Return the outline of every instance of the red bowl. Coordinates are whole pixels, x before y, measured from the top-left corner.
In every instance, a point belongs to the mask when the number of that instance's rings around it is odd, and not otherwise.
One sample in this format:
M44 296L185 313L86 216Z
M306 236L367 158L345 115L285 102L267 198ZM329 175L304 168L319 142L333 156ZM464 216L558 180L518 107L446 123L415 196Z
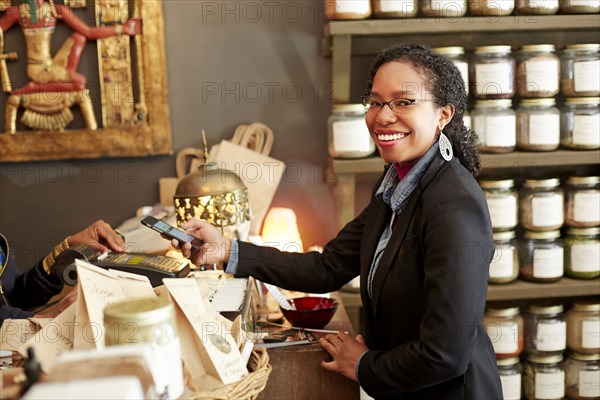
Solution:
M330 322L336 311L339 303L336 299L321 297L302 297L288 300L290 304L295 305L296 310L291 310L281 309L286 319L295 327L318 329L322 328Z

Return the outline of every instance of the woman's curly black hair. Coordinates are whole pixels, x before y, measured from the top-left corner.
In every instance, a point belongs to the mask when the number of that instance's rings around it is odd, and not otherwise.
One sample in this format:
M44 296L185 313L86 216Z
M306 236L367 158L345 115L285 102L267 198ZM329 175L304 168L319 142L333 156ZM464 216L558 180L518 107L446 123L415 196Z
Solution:
M467 107L467 98L464 81L460 72L451 60L442 55L436 53L426 46L417 44L403 44L384 50L378 54L372 67L368 81L366 94L369 95L371 91L375 74L382 65L391 61L404 61L412 64L424 78L426 89L432 93L435 98L435 104L439 107L450 104L454 105L455 111L452 119L444 129L444 133L451 140L454 153L462 164L473 176L477 176L480 169L480 157L477 148L477 134L464 126L463 117Z

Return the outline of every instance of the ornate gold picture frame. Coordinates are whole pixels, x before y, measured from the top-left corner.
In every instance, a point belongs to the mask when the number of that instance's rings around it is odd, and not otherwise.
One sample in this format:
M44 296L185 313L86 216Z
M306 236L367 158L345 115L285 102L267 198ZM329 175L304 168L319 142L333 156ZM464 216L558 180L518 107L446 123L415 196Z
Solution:
M13 162L110 157L135 157L151 155L170 154L172 150L167 91L162 5L162 0L86 0L70 0L55 4L50 0L19 1L17 6L0 0L0 15L3 26L23 30L22 39L27 42L20 54L10 50L0 34L0 74L4 91L0 105L4 118L0 131L0 162ZM98 76L87 76L77 71L76 47L79 39L77 28L83 26L82 32L89 36L91 32L82 23L92 27L93 36L86 38L97 42ZM28 83L10 86L7 64L17 57L26 61ZM50 47L50 39L58 22L72 28L73 34L62 41L62 47L57 51L55 42ZM71 15L71 9L87 7L95 16L95 27L89 17L83 21ZM74 112L84 122L85 128L70 128ZM88 88L90 84L100 93L90 97Z

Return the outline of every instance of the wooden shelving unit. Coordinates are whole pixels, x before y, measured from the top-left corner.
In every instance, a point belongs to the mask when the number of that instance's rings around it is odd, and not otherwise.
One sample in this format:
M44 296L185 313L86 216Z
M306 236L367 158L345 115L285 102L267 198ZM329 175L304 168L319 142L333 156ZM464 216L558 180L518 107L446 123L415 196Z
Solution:
M561 280L551 283L535 283L519 280L503 285L490 284L488 287L487 298L488 301L498 301L527 299L546 298L555 298L585 296L591 296L600 294L600 279L584 280L578 280L567 278L562 278Z

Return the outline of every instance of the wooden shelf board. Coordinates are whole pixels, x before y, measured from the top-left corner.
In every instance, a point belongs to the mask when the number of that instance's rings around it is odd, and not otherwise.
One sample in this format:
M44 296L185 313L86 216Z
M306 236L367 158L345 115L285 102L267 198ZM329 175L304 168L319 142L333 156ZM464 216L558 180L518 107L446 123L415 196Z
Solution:
M487 300L490 301L512 300L523 299L546 298L568 297L600 295L600 279L586 280L579 280L567 278L563 278L559 281L551 283L536 283L519 280L505 285L496 285L492 284L488 285Z

